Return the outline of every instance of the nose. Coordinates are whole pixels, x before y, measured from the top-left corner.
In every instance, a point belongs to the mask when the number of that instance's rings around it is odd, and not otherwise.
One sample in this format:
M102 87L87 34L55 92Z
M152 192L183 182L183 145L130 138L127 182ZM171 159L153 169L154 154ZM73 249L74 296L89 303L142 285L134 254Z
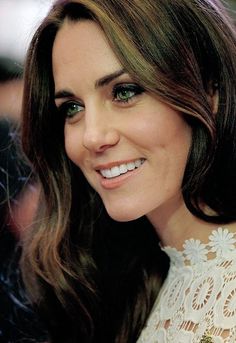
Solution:
M120 137L119 133L114 124L110 116L105 115L104 111L100 111L97 109L90 113L86 113L85 125L83 135L83 146L90 151L97 152L102 152L111 147L115 145L119 142Z

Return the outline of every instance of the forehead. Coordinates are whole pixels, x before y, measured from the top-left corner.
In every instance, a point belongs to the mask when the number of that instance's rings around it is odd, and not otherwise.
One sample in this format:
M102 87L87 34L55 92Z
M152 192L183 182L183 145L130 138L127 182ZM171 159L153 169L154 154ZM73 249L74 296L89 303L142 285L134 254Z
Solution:
M78 77L78 72L81 76L99 78L101 75L112 72L121 67L121 65L116 57L107 40L105 35L99 26L94 22L90 20L82 20L77 22L73 22L66 20L58 32L54 41L52 57L54 77L58 83L62 78L65 80L72 80Z

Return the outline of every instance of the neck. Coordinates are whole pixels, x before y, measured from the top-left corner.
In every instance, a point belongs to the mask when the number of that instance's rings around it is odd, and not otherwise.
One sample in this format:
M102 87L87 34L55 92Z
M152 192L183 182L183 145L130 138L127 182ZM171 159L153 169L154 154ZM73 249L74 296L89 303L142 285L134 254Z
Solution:
M184 241L191 238L198 239L206 243L208 240L209 235L212 230L216 229L219 225L212 223L205 222L194 216L187 208L182 197L176 201L170 200L168 204L163 205L162 207L154 210L147 215L147 217L150 221L154 227L158 235L163 246L170 246L174 247L178 250L181 250L183 245ZM231 231L236 231L236 227L235 223L226 226Z

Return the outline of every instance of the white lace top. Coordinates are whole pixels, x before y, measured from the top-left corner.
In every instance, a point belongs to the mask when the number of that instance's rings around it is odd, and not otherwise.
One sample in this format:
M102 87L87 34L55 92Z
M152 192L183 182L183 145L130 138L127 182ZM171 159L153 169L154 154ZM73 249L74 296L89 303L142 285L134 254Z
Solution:
M211 233L207 244L202 243L201 241L192 239L186 240L183 246L183 251L178 251L174 248L168 247L163 248L170 258L170 269L146 325L136 343L212 343L236 343L236 233L230 233L227 229L219 228Z

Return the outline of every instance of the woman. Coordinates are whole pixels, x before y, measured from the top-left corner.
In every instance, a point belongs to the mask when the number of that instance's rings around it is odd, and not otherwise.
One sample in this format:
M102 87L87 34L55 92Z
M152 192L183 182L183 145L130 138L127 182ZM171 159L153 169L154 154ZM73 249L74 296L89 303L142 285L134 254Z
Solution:
M236 342L235 311L236 278L235 251L236 214L235 205L235 114L236 38L233 24L218 0L180 0L176 1L152 0L78 0L57 2L34 36L26 64L23 137L23 146L41 181L42 191L37 223L25 240L23 264L25 281L49 328L51 342L182 342Z

